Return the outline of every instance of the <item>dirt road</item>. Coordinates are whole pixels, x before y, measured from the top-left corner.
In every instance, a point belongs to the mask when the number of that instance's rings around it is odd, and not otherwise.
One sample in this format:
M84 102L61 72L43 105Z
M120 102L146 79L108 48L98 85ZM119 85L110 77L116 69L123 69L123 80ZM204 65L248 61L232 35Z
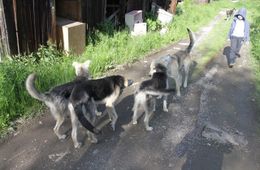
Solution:
M133 94L140 81L148 78L147 74L151 60L158 57L186 47L187 39L163 49L146 58L113 73L119 73L128 77L137 83L124 91L116 107L119 117L115 133L109 125L103 128L103 132L98 138L99 144L91 144L86 138L85 130L81 128L80 140L85 144L81 149L74 149L70 136L65 141L58 141L52 130L55 122L49 113L30 121L25 128L20 129L14 136L8 139L0 145L0 169L72 169L87 169L91 170L110 169L125 169L174 170L218 170L222 169L233 170L256 170L260 169L260 117L255 98L255 89L249 61L249 46L243 46L240 57L232 69L228 68L225 55L230 47L224 47L217 57L205 69L203 75L195 79L191 79L187 89L182 89L182 97L171 96L168 114L162 111L162 105L161 100L151 121L154 131L146 132L141 119L136 126L129 124L132 116ZM201 42L211 29L204 29L196 34ZM65 133L71 134L70 122L66 121L62 129ZM213 28L215 21L205 28Z

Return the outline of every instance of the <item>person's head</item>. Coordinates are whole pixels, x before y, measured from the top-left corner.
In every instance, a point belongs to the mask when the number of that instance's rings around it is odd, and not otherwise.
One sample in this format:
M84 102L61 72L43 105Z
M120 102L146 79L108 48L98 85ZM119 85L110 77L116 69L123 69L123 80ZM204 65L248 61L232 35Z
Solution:
M246 8L243 7L242 9L241 7L235 15L236 18L240 20L245 20L246 18L246 12L247 14Z
M239 20L243 20L245 18L243 16L239 15L237 15L237 17Z

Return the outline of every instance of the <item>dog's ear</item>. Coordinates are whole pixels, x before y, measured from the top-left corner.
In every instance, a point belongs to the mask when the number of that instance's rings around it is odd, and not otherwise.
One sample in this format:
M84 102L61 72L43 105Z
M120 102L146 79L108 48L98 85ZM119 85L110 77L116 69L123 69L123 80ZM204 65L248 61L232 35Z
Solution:
M91 60L86 60L82 65L83 68L87 70L89 67L91 63Z
M77 62L73 62L72 66L75 68L75 72L76 76L81 76L79 75L83 74L84 71L82 67L82 64Z
M77 66L81 64L77 62L73 62L72 65L74 68L79 67Z

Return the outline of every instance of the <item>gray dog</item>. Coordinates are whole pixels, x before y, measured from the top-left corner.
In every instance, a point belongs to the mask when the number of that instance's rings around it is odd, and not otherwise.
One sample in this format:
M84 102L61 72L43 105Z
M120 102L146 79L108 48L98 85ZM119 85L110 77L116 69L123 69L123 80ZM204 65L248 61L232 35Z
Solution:
M164 96L168 95L172 92L175 92L175 89L167 89L167 69L161 64L156 64L155 67L155 71L152 76L151 79L141 82L139 89L136 91L133 109L132 109L134 113L132 119L133 124L137 124L137 121L140 116L138 113L139 108L140 108L144 109L145 113L144 123L147 131L151 131L153 129L149 124L150 118L152 114L155 110L155 107L156 97L164 95Z
M51 89L47 92L42 93L37 90L34 83L37 76L33 73L28 76L26 82L26 88L29 94L34 98L45 103L49 108L52 115L56 121L56 123L54 129L53 129L55 134L56 134L59 139L65 139L66 135L59 132L60 127L64 121L67 115L68 116L69 115L68 104L69 98L72 91L75 85L80 83L85 80L88 80L90 76L89 75L89 70L90 60L87 60L87 61L83 63L73 62L73 67L74 65L76 75L76 79L72 81L55 87ZM88 109L93 111L91 112L95 113L96 107L95 103L92 103L92 105L88 106ZM97 142L96 139L91 136L90 136L93 143ZM95 116L91 116L94 117L95 119Z
M189 36L190 42L188 46L185 50L181 50L172 55L167 55L154 60L151 62L149 75L152 75L156 70L156 65L159 63L163 65L167 68L167 73L168 77L172 78L175 80L176 86L177 96L181 96L180 89L180 88L183 84L184 89L185 88L187 87L189 73L190 67L192 63L192 55L190 55L195 43L195 37L191 30L187 28L187 29ZM168 113L167 102L167 96L164 96L163 103L163 110ZM185 79L184 77L184 83L182 84L183 80L182 77L183 72L184 72ZM167 88L169 87L169 83L167 79Z
M148 74L152 75L154 71L155 73L155 68L156 64L160 63L166 67L168 76L174 79L176 83L176 88L178 97L179 96L181 96L180 89L180 88L182 85L182 72L184 71L185 78L184 80L183 87L187 87L189 72L190 66L192 62L192 57L190 54L194 45L195 41L195 37L193 33L189 30L191 29L187 29L189 34L190 42L189 46L184 50L179 51L172 55L168 55L164 56L152 61L150 67L150 73Z

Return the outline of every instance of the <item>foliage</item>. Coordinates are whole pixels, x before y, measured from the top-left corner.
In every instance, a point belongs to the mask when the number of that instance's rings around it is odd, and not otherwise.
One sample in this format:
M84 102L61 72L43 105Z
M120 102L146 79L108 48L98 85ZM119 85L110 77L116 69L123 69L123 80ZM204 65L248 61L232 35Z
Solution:
M251 51L255 73L256 90L257 90L256 96L258 104L260 101L260 13L257 11L260 11L260 6L258 3L255 7L256 11L254 12L253 23L250 28L251 32L250 31L251 44L252 46ZM260 110L260 105L259 108Z
M157 20L157 16L155 15L151 12L147 12L145 15L145 21L147 24L148 31L156 31L161 29L162 27L162 26L159 20Z
M184 11L183 10L181 6L179 4L176 8L176 13L174 13L178 16L182 14L183 14Z
M257 61L260 62L260 15L254 18L254 22L251 26L251 34L252 50L252 54Z
M25 56L20 55L12 58L13 59L7 59L1 64L0 69L0 132L9 126L11 122L15 120L20 117L29 116L32 112L32 108L39 107L39 103L31 97L28 94L25 88L25 81L28 75L33 72L36 72L39 77L36 82L37 88L43 91L47 90L52 86L60 83L65 82L72 78L72 68L67 65L67 63L71 64L71 59L63 56L65 55L54 48L53 44L46 47L40 47L38 51L29 55Z
M111 21L105 20L105 21L97 25L99 26L97 27L99 31L105 33L110 36L114 35L115 30L116 32L115 27Z
M37 51L32 53L28 55L17 55L11 58L13 60L19 61L26 64L26 63L31 64L37 64L41 62L50 63L58 62L62 62L63 57L64 55L61 51L57 50L56 46L50 43L49 42L47 46L41 45Z

